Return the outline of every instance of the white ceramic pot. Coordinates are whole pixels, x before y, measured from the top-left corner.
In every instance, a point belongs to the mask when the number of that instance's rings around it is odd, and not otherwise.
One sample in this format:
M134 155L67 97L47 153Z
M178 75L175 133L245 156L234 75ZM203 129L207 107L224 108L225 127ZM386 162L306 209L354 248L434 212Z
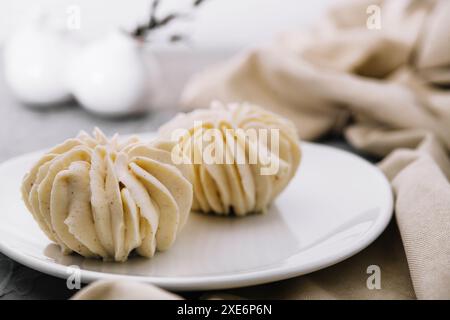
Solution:
M146 54L144 59L142 43L124 32L116 31L111 33L103 39L93 42L80 50L79 54L71 61L69 69L69 81L72 92L81 105L90 111L98 114L110 116L121 116L146 111L151 105L157 71L157 64Z
M43 106L59 103L70 99L71 95L66 80L66 69L67 61L77 48L77 43L66 34L63 30L59 30L49 26L41 19L21 28L15 32L5 44L4 57L4 63L5 79L13 93L19 100L25 103L34 105Z

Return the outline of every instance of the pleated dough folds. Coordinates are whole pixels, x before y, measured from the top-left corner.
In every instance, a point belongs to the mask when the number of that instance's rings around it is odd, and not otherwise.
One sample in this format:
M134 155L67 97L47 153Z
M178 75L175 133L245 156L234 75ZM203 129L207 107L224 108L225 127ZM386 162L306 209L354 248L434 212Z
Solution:
M120 144L117 135L110 140L97 128L92 136L82 132L77 138L68 140L49 151L35 164L24 178L22 186L22 194L25 204L49 239L59 244L64 253L75 252L83 256L102 258L106 260L125 261L133 250L144 257L152 257L156 250L167 250L174 242L178 234L185 224L191 208L193 196L192 186L187 173L171 164L169 151L159 146L157 142L150 144L141 143L136 137Z
M193 210L223 214L245 215L252 212L264 212L267 207L286 186L295 174L300 163L301 153L296 128L290 121L260 107L246 103L225 105L216 101L207 109L198 109L186 114L180 114L160 128L159 136L162 141L171 141L173 145L171 152L173 163L179 163L180 159L187 159L192 168L188 177L194 188Z

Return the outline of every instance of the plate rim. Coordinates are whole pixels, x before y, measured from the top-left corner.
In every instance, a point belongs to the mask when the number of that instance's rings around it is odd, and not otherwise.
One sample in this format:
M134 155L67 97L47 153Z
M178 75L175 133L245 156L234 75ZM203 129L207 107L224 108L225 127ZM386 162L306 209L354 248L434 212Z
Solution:
M128 280L149 283L173 291L195 291L206 290L229 289L264 284L287 279L311 273L329 267L345 260L362 251L377 239L386 228L392 218L394 205L392 188L388 180L379 168L363 158L351 152L327 145L311 142L301 141L301 145L316 148L326 149L345 154L357 161L363 162L374 174L378 175L385 186L386 196L386 204L382 207L379 216L363 237L323 257L301 265L269 267L267 269L250 271L241 273L222 275L171 277L161 277L120 274L86 270L80 267L81 283L88 283L98 280ZM47 261L8 247L2 241L0 236L0 252L17 262L40 272L63 279L68 278L67 267L54 261ZM43 153L44 149L15 157L0 163L0 168L20 159ZM137 134L150 136L154 133L147 133Z

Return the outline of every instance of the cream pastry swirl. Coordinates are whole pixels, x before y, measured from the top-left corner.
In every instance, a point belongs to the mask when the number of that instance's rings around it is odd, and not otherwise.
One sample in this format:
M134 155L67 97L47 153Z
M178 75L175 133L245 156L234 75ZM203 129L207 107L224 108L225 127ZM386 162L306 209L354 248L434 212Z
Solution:
M67 140L49 151L35 164L24 178L22 186L22 193L25 204L49 239L58 244L66 254L74 252L86 257L98 257L106 260L125 261L134 249L141 256L152 257L156 250L167 250L174 242L177 235L186 222L192 203L192 186L180 169L171 164L170 153L156 143L144 144L134 137L120 144L117 135L110 140L97 128L92 136L82 132L76 138Z
M192 167L192 182L194 189L193 210L223 214L245 215L252 212L262 212L287 185L296 172L300 162L301 154L296 129L290 121L278 115L251 104L233 104L225 105L215 101L209 109L199 109L186 114L180 114L159 129L159 138L176 142L172 152L172 159L187 158Z

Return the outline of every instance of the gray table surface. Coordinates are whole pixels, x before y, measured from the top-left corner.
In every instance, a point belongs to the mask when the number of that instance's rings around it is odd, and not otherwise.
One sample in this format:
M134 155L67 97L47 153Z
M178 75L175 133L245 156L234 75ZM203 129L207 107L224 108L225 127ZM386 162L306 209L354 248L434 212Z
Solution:
M80 130L91 131L96 125L108 135L117 132L121 134L153 131L170 118L177 112L175 107L181 89L188 78L192 73L206 65L220 59L222 54L209 55L206 57L199 54L190 54L190 63L186 63L186 55L181 59L178 53L165 53L156 56L161 64L164 86L166 90L165 98L161 99L158 111L154 111L138 117L119 119L107 119L88 113L78 106L75 102L60 106L47 109L35 109L22 105L11 95L4 81L2 69L0 67L0 162L21 154L52 146L76 135ZM67 288L66 281L38 272L13 261L4 255L0 253L0 299L67 299L76 292ZM350 147L341 139L334 137L321 142L352 151Z

